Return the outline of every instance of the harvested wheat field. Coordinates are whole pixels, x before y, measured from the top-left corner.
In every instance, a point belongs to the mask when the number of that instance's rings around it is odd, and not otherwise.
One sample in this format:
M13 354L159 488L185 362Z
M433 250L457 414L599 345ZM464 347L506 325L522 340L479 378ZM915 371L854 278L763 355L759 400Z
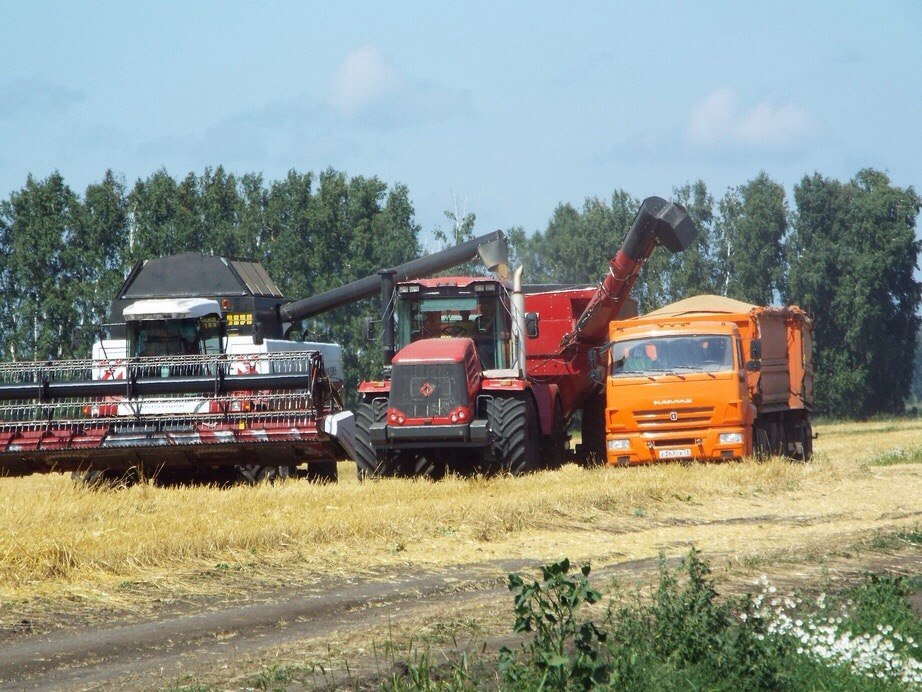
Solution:
M19 660L2 643L26 646L28 638L95 624L102 616L113 623L145 621L265 600L277 604L296 594L345 603L395 600L384 590L365 592L373 584L391 584L396 593L431 595L427 622L465 601L445 594L489 588L492 600L503 573L566 556L600 568L649 564L657 555L680 556L693 545L721 565L730 579L763 572L793 580L833 569L840 562L858 571L882 554L899 554L906 569L919 571L919 543L900 536L918 536L922 515L922 420L819 424L815 459L806 465L778 459L714 465L665 465L628 469L576 467L519 478L356 481L352 464L341 463L338 485L314 485L298 480L253 487L157 487L147 483L120 490L89 490L60 475L0 480L0 628L0 659ZM319 626L296 634L301 640L334 635ZM45 683L48 667L18 671ZM268 619L309 621L307 614L287 619L284 606ZM269 638L276 653L293 643ZM139 672L138 687L150 681ZM222 629L212 622L206 631Z

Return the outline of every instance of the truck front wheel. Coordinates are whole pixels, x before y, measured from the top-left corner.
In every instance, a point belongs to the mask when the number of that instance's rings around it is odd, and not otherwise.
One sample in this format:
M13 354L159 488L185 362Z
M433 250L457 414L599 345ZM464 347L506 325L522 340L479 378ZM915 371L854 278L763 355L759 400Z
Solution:
M519 475L537 470L539 466L539 452L540 440L537 416L534 404L530 398L496 397L489 403L487 411L489 423L493 434L493 453L496 461L502 470L515 475Z

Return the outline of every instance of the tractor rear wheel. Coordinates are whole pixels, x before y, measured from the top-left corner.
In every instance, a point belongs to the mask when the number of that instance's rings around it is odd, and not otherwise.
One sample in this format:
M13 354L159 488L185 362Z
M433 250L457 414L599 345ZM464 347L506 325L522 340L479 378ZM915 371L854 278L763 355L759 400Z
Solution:
M539 468L539 448L540 434L535 406L530 397L521 398L505 397L495 397L488 406L487 413L489 422L493 435L493 453L497 463L503 471L516 475L532 472Z

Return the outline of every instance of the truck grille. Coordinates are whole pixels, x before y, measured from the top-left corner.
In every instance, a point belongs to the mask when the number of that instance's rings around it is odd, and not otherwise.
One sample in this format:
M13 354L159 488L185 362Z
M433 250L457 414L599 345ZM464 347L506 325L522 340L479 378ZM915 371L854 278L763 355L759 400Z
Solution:
M428 418L448 415L456 407L467 404L467 390L464 364L459 363L440 363L436 364L394 364L392 371L390 405L411 418Z
M677 407L670 409L638 410L633 411L634 420L639 428L648 430L686 428L690 426L701 426L706 425L712 420L714 407ZM675 420L671 419L674 413Z

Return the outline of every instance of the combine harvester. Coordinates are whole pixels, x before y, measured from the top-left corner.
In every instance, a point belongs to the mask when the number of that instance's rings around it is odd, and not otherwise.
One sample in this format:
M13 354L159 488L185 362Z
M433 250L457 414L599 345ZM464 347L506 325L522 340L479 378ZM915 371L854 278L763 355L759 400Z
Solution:
M658 243L677 253L687 248L698 232L683 208L655 196L645 200L601 284L595 287L523 287L519 268L511 283L504 279L505 257L494 256L485 262L496 270L494 277L447 277L411 280L384 271L381 283L384 377L359 384L361 400L356 410L355 456L359 477L403 475L441 476L448 470L465 473L480 469L523 473L560 464L565 456L568 420L582 410L583 456L605 459L604 380L596 375L595 354L607 337L610 321L637 313L629 294L639 269ZM427 273L441 269L429 266Z
M811 456L813 435L810 419L813 399L812 323L799 307L762 307L720 296L700 295L674 303L640 317L612 322L610 330L609 369L607 380L607 463L619 466L667 460L715 461L773 454L807 461Z
M288 476L298 464L307 463L309 476L335 479L335 461L352 448L352 414L342 410L341 347L335 344L295 342L284 338L291 325L279 321L278 310L288 303L258 262L189 253L139 262L129 274L111 304L109 334L95 342L90 360L7 363L0 365L0 475L24 475L37 472L72 471L85 473L86 480L121 478L130 472L148 476L194 471L215 479L235 474L248 482Z

